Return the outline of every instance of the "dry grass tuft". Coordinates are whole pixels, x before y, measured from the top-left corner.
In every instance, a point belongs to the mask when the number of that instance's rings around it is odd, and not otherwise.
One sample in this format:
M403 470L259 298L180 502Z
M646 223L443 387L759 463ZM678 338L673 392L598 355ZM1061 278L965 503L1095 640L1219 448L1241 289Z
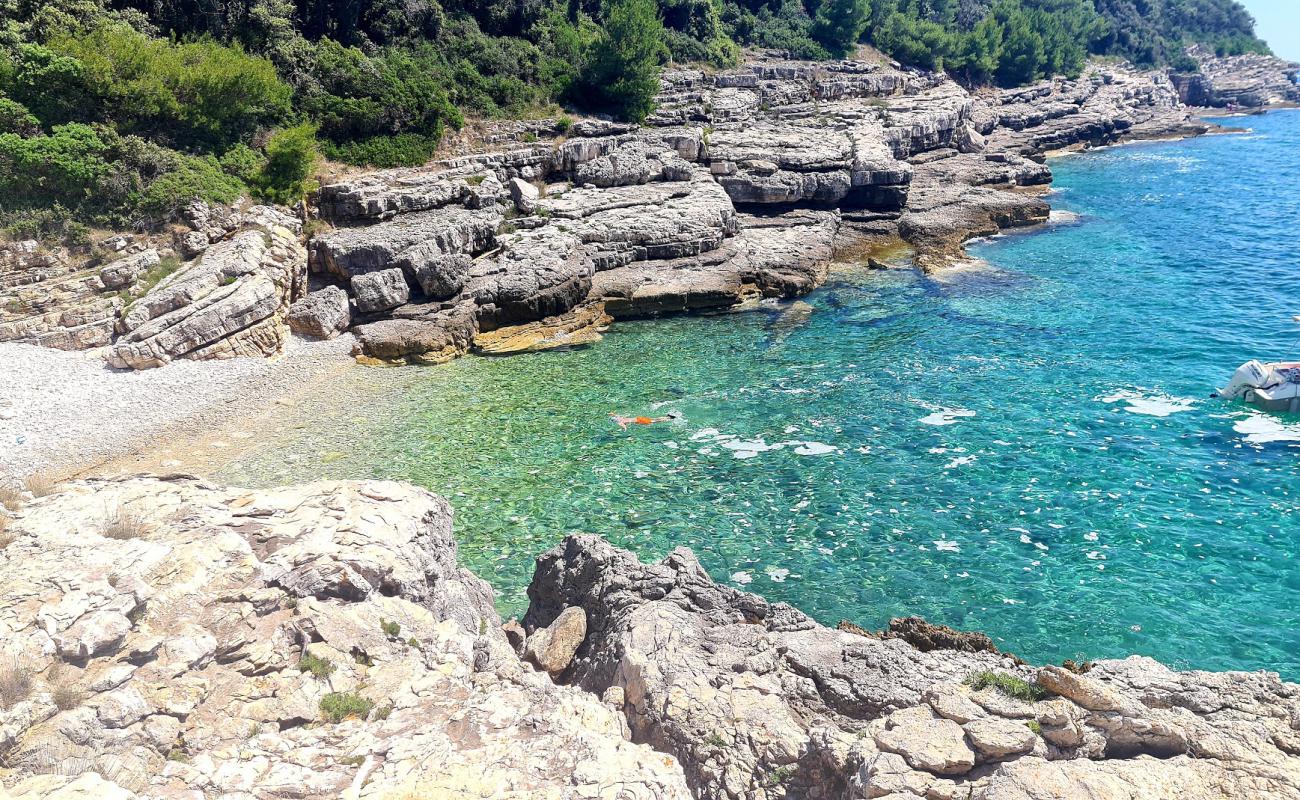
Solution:
M35 498L39 498L48 496L58 489L59 482L50 475L43 473L34 473L25 479L24 483L27 489Z
M106 519L102 534L106 538L117 540L128 540L144 538L150 531L150 526L142 514L124 506L118 506Z
M11 655L0 660L0 708L7 709L26 699L31 694L34 684L33 674L19 659L16 655Z
M8 485L0 485L0 505L7 509L16 511L24 505L26 499L24 493L18 488Z
M57 708L62 711L66 711L79 707L86 697L86 693L72 684L61 684L54 687L52 691L52 698Z

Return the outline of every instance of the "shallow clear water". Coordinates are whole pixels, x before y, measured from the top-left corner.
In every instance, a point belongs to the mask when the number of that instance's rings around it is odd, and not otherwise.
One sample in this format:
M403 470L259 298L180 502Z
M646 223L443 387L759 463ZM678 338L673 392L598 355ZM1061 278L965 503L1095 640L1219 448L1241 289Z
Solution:
M569 531L594 531L652 558L680 544L692 547L716 578L798 606L831 625L843 617L871 628L904 613L990 634L1003 646L1032 660L1147 654L1184 667L1273 669L1300 679L1300 419L1263 415L1207 397L1243 360L1300 356L1300 242L1295 211L1300 205L1300 112L1248 119L1255 134L1118 148L1058 160L1055 205L1080 217L1037 234L1010 236L972 248L994 266L931 280L906 271L844 273L804 301L749 313L620 324L595 348L504 359L466 359L435 369L352 370L335 392L302 402L295 425L222 471L222 479L258 484L326 477L382 476L411 480L449 495L457 508L462 560L499 587L503 611L521 610L534 556ZM681 411L682 421L618 431L607 414L657 414Z

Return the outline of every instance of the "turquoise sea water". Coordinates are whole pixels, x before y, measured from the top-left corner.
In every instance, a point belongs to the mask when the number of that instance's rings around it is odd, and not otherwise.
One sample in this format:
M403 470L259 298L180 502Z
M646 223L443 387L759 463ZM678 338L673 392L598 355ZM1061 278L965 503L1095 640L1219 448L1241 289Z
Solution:
M1078 220L973 247L991 265L931 280L909 270L844 272L804 301L747 313L618 324L596 348L503 359L470 358L439 368L352 371L334 394L304 402L295 428L222 470L221 478L249 483L372 475L412 480L448 495L457 507L462 560L498 587L505 612L521 610L534 556L569 531L595 531L650 558L687 544L716 578L796 605L831 625L843 617L873 628L905 613L991 634L1003 647L1032 660L1148 654L1183 667L1270 669L1300 679L1300 418L1266 416L1207 397L1245 359L1300 357L1300 226L1300 112L1247 119L1255 133L1117 148L1058 160L1055 205ZM606 414L660 414L673 410L682 420L620 432Z

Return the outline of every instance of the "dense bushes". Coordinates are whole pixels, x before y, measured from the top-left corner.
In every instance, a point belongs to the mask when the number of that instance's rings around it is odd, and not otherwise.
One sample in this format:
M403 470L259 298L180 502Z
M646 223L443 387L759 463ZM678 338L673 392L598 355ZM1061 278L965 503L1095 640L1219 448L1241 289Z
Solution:
M179 43L149 37L121 23L102 25L85 32L60 34L47 42L56 59L75 61L80 67L70 70L76 77L61 89L59 104L77 119L108 119L122 132L140 132L186 144L227 145L255 130L284 118L290 111L291 89L279 79L270 60L245 54L238 46L221 44L210 39Z
M663 26L653 0L615 0L605 21L604 30L591 48L582 78L585 91L623 118L640 122L653 108L654 97L659 87L659 66L668 56L663 40Z
M309 190L318 152L337 161L386 167L423 163L434 156L440 139L470 116L556 115L559 103L639 121L652 110L659 65L668 59L725 67L738 63L742 45L781 49L796 57L820 59L851 54L859 43L870 43L907 64L946 70L969 84L1019 85L1053 74L1076 74L1089 53L1122 55L1144 64L1192 68L1184 53L1187 42L1204 42L1222 54L1261 50L1250 16L1232 0L444 0L0 0L0 228L11 222L52 231L72 219L106 225L146 225L165 219L193 198L223 201L245 192L291 204Z

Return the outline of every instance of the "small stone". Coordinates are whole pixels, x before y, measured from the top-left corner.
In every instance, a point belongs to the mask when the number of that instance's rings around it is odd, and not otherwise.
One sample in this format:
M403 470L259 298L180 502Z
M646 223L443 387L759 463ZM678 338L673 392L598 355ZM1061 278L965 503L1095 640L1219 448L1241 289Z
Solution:
M131 629L131 622L123 615L115 611L101 611L79 621L68 629L52 637L60 656L69 661L79 661L115 652Z
M182 236L179 243L179 247L182 254L186 259L191 259L196 257L209 248L210 242L208 235L200 231L190 231Z
M984 709L969 699L959 685L947 683L934 685L925 691L923 698L939 716L953 721L959 724L963 724L987 715Z
M431 299L444 299L452 297L461 291L469 277L472 260L467 254L451 254L449 255L436 255L424 260L412 259L411 272L424 293Z
M523 627L517 619L513 618L502 625L502 629L509 643L516 653L521 654L523 653L527 636Z
M886 729L875 734L874 741L880 749L901 755L911 767L942 775L959 775L968 771L975 765L975 754L966 743L964 731L953 721L935 717L927 706L916 706L897 711L886 718Z
M625 702L625 691L621 686L613 685L606 689L601 698L604 703L618 709L622 709Z
M536 186L519 178L511 178L509 184L509 190L512 200L521 213L530 214L535 211L537 202L540 197L540 192Z

